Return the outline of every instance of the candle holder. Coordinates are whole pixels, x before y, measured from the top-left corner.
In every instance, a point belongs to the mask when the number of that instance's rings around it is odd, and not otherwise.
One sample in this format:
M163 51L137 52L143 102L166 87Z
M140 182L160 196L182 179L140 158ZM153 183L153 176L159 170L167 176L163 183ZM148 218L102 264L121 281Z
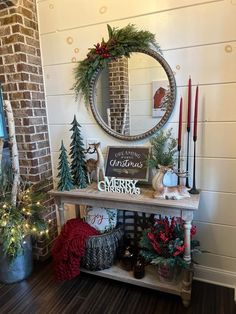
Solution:
M190 188L189 181L188 173L189 171L189 151L190 135L190 127L187 127L187 134L188 132L187 139L187 153L186 168L186 174L187 172L186 182L185 184L186 188Z
M197 137L193 137L194 145L194 152L193 167L193 185L191 189L189 191L190 194L199 194L199 192L196 188L196 182L195 178L196 172L195 174L196 168L196 145Z
M178 153L178 172L180 172L180 159L181 159L180 155L181 149L181 145L178 145L178 149L177 147ZM179 186L180 184L180 176L178 176L177 183Z

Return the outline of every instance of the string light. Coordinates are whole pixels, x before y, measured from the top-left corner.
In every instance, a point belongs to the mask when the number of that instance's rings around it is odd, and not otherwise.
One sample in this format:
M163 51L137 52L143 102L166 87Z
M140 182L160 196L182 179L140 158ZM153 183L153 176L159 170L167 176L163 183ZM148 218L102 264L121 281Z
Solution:
M49 231L47 228L52 221L51 219L48 220L38 215L34 215L38 208L35 206L44 206L41 201L33 201L32 190L28 189L23 192L19 193L17 198L18 202L16 207L12 207L12 205L6 201L0 204L1 215L0 220L0 229L5 227L4 236L8 242L7 253L13 255L17 254L20 245L25 245L27 242L26 237L31 234L35 234L39 236L48 235ZM44 220L44 224L40 229L36 222L38 221L43 224L42 219ZM2 239L2 235L0 235L0 239Z

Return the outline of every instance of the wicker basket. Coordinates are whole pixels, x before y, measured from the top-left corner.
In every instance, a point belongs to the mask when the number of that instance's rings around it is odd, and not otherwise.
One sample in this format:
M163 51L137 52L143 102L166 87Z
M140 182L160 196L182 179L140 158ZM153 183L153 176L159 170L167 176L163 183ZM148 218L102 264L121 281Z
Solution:
M113 264L118 252L119 246L122 240L123 234L123 230L121 227L117 227L110 232L100 235L94 236L89 237L86 242L86 251L85 255L82 259L82 266L87 269L93 271L105 269L111 267Z

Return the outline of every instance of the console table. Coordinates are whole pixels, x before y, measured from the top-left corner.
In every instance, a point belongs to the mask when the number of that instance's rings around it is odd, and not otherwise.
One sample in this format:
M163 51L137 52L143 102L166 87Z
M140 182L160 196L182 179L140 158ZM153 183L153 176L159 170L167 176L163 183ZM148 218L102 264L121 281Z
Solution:
M139 195L122 194L109 192L102 192L97 190L96 184L93 184L84 189L78 189L64 192L53 190L48 193L54 197L59 214L60 224L61 227L65 223L64 212L64 204L73 204L77 206L77 210L79 205L86 205L100 207L114 208L131 211L142 212L152 214L159 214L180 217L184 220L185 236L185 242L186 246L184 255L184 259L190 264L191 262L190 243L190 230L194 211L198 210L199 202L199 195L193 195L189 198L178 200L167 200L155 199L152 197L153 191L151 188L141 188L141 194ZM188 306L191 299L192 271L184 271L178 282L174 283L167 283L159 282L153 266L147 267L145 277L142 279L134 279L132 272L128 272L120 268L118 264L112 267L101 271L95 271L82 270L85 272L108 278L157 290L174 294L181 296L184 305Z

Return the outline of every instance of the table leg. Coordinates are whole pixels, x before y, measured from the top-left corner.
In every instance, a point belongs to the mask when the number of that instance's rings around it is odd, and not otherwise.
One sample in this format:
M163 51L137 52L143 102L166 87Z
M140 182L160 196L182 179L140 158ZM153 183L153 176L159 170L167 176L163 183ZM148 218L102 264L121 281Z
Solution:
M60 198L55 198L55 202L58 210L59 217L60 229L62 228L65 223L64 207L64 203L62 202Z
M184 232L185 245L186 245L183 259L188 263L188 268L184 270L182 282L181 298L184 306L187 307L189 306L191 299L191 292L192 280L193 274L191 266L191 229L193 216L192 212L183 212L182 218L184 221Z

